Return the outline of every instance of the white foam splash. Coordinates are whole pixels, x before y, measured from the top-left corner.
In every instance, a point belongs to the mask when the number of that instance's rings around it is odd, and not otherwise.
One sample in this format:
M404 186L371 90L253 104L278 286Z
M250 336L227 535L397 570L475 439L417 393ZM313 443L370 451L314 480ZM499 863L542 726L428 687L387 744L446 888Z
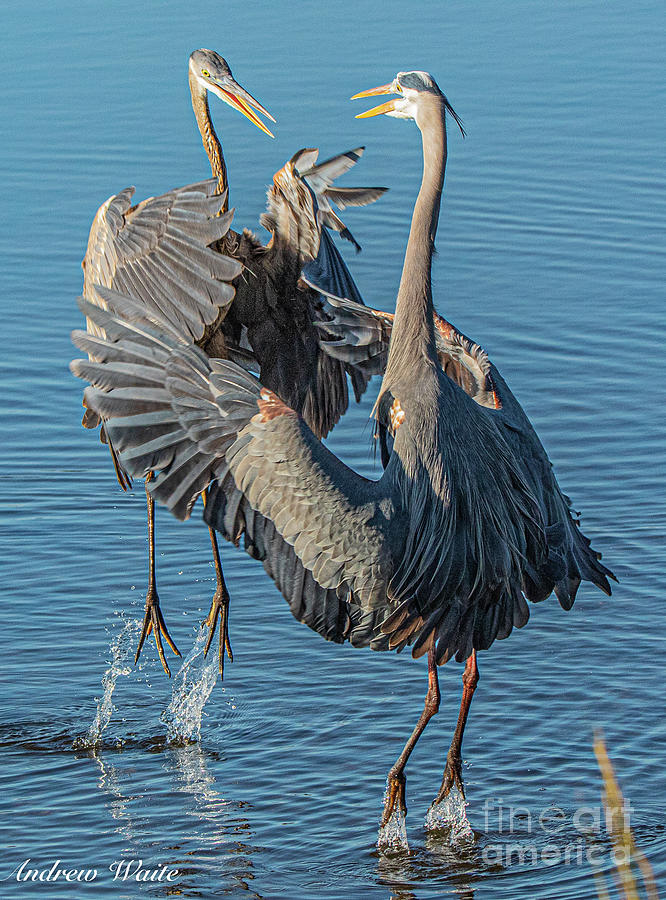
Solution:
M98 704L94 720L85 735L75 739L73 746L78 749L93 749L100 745L102 734L109 724L115 707L112 700L113 693L118 679L121 675L127 676L132 672L134 648L139 638L141 631L141 623L133 619L128 619L110 644L111 664L102 677L103 694L101 698L96 698Z
M174 679L171 702L160 718L168 727L167 737L169 742L179 744L200 739L203 711L213 689L218 675L218 661L214 652L206 660L203 655L208 633L206 628L200 628L198 632L194 645L184 661Z
M409 847L407 837L405 816L397 802L392 813L386 824L380 827L378 832L377 845L378 849L382 852L391 852L395 853L404 852L409 852ZM388 781L384 802L385 804L388 797Z
M446 797L438 803L433 803L426 815L425 826L427 830L444 830L449 831L449 843L453 846L461 846L468 845L474 842L474 834L466 814L468 804L454 783Z

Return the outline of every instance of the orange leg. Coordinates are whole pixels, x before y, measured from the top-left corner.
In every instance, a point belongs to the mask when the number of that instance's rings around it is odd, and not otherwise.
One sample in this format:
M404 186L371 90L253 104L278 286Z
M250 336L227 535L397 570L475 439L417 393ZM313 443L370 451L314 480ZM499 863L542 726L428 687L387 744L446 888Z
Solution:
M473 651L468 659L462 676L463 690L459 715L455 732L447 756L447 760L441 787L437 796L434 801L434 805L440 802L449 794L451 788L455 783L463 798L465 797L464 786L462 776L462 759L461 752L463 735L473 695L479 680L479 676L476 657L476 651Z
M389 821L397 802L404 815L407 811L405 797L406 780L404 770L410 755L430 719L438 712L440 703L440 693L434 652L431 648L428 652L428 688L425 699L424 710L416 726L397 761L388 773L388 789L381 824L382 828Z

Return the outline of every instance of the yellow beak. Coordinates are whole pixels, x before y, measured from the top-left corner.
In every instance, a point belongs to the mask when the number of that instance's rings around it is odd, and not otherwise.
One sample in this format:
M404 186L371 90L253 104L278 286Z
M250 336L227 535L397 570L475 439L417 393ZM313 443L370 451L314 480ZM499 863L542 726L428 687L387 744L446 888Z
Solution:
M397 92L394 87L392 82L378 87L359 92L351 97L352 100L370 96L393 94Z
M212 78L206 82L206 87L227 103L246 117L262 131L272 137L275 137L259 118L256 110L275 123L274 117L247 91L242 87L230 75L222 78Z
M224 94L227 102L248 118L254 124L269 136L274 137L272 133L259 118L249 104L245 99L230 92L222 88L221 90ZM262 111L273 121L275 121L273 117L261 106Z
M367 118L387 113L395 109L396 99L393 99L355 116L355 118Z
M401 92L398 84L390 83L360 92L351 97L351 100L372 96L392 94ZM356 115L356 118L367 118L388 113L395 109L396 100L393 99L360 114Z

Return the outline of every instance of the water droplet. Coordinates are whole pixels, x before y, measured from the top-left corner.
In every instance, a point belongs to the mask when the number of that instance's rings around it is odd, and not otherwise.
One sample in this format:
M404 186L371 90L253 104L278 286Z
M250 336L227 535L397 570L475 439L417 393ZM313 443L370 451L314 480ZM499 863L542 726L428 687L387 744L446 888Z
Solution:
M426 816L425 824L426 830L436 830L449 831L449 841L452 846L459 846L468 845L474 842L474 834L466 814L466 808L468 804L457 787L453 785L447 797L438 803L433 803Z
M407 837L405 816L397 803L387 823L379 828L377 842L378 849L383 853L390 852L396 853L401 852L409 852L409 847ZM386 802L388 794L388 782L384 800Z
M218 671L218 661L213 653L206 661L203 656L208 632L204 629L197 629L197 637L193 647L175 676L171 702L161 717L168 730L167 737L170 743L180 744L200 739L203 711L217 679Z
M74 741L74 747L82 749L92 749L100 744L102 734L110 722L115 707L112 698L118 677L122 675L129 675L132 671L132 665L134 649L141 632L141 623L135 619L125 621L123 626L119 633L111 640L110 649L112 660L111 664L102 677L102 684L104 691L102 698L95 698L98 704L95 717L86 735L78 738Z

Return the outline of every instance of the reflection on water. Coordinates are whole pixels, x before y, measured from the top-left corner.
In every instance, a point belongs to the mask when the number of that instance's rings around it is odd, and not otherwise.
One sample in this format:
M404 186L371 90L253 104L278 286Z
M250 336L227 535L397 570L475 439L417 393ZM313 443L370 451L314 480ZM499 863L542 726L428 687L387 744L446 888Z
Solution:
M118 768L112 763L105 762L104 756L93 749L89 756L99 770L98 786L105 796L108 811L115 821L117 830L121 832L134 846L136 839L140 837L132 816L132 797L125 794L122 787L124 779L124 773L122 768Z
M610 886L613 898L612 880L617 873L612 841L605 827L587 829L574 826L576 810L562 811L564 824L560 823L556 832L529 828L503 832L476 833L476 840L465 845L452 845L449 834L442 831L429 831L424 842L409 853L379 854L377 861L377 871L380 881L390 889L392 898L410 898L423 896L419 890L435 877L442 880L442 895L465 898L485 895L492 879L501 876L508 887L510 896L523 889L526 881L532 884L537 896L565 898L596 897L595 888L600 882Z
M428 835L425 844L415 848L408 854L379 855L377 862L377 871L380 882L390 889L390 896L396 900L406 900L420 897L419 885L435 877L440 885L444 896L471 898L475 896L473 885L482 876L483 864L479 852L474 848L454 848L448 840L438 836Z
M98 769L98 787L103 796L105 805L114 822L114 831L122 836L125 843L122 860L142 861L144 870L156 864L178 870L177 893L193 890L202 876L225 885L228 892L237 887L248 889L253 876L251 855L254 851L251 845L252 835L250 824L241 812L243 804L220 795L205 753L199 745L192 743L186 746L162 746L160 754L162 776L158 802L150 795L149 782L143 782L125 762L122 753L116 756L92 751L88 756ZM177 822L172 823L168 836L156 841L152 835L151 818L158 810L165 787L168 793L185 795L178 805L180 811Z

